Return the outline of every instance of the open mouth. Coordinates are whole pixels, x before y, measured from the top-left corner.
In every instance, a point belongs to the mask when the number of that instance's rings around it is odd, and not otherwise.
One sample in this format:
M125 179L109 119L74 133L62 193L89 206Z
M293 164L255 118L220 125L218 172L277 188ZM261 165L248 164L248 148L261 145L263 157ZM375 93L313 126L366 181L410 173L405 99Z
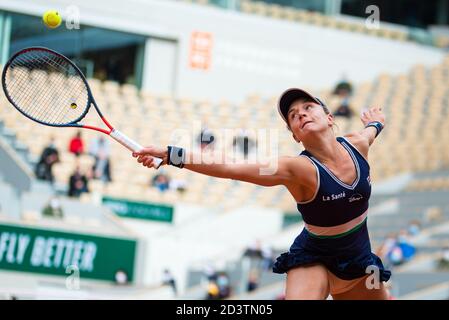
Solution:
M312 122L313 121L308 121L304 123L301 128L304 128L307 124Z

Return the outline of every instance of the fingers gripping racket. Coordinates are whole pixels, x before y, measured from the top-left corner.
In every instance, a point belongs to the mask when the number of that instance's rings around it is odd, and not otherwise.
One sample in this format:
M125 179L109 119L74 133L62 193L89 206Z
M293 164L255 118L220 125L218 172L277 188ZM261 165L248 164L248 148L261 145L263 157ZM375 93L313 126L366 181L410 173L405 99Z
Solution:
M108 135L133 152L141 151L143 147L139 144L112 126L102 114L94 99L89 86L83 74L75 64L63 55L52 50L42 47L31 47L21 50L12 56L5 66L2 75L2 86L8 100L17 110L30 119L44 125L56 127L73 127L84 128L98 131ZM87 115L91 105L93 105L98 114L108 129L104 129L78 123ZM162 159L154 158L155 169L160 167Z

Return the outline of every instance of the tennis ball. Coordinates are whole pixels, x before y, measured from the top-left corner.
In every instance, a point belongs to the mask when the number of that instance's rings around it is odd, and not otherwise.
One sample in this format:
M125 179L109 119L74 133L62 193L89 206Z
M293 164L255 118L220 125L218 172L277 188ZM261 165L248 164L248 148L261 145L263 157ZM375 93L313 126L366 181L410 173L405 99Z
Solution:
M58 12L55 10L49 10L45 12L43 16L43 21L46 26L52 29L59 27L62 21L62 19Z
M77 108L77 104L75 103L71 103L71 107L72 109L76 109Z

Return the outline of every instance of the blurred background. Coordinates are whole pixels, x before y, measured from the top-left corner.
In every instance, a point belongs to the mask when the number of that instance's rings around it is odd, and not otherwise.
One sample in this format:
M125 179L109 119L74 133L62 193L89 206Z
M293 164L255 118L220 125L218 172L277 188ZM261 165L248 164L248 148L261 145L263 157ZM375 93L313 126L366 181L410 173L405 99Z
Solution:
M27 46L50 47L73 59L86 75L98 105L112 124L144 145L166 145L173 142L172 130L184 129L193 149L234 147L242 160L257 152L258 138L243 129L277 129L276 149L279 155L297 155L303 148L294 142L277 113L276 104L279 95L289 87L303 87L326 101L336 118L339 135L362 128L359 116L364 107L383 106L389 123L370 153L373 188L368 222L373 249L394 272L388 286L394 299L449 299L449 288L449 0L314 0L284 0L260 1L238 0L120 0L2 0L0 4L0 67L15 52ZM2 92L0 96L0 299L283 299L285 276L271 273L274 257L287 250L303 225L293 199L283 187L265 188L229 180L219 180L172 167L154 171L137 165L126 149L95 132L45 127L28 120L14 110ZM64 21L57 29L48 29L42 22L42 14L49 9L58 10ZM224 128L233 129L234 135L220 135ZM97 122L95 114L84 122Z

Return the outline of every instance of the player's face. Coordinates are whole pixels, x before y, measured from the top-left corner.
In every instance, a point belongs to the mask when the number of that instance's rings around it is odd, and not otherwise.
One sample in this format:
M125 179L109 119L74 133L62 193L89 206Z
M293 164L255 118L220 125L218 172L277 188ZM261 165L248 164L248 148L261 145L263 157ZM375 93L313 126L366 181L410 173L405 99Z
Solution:
M312 133L318 133L327 130L332 127L333 121L332 115L326 114L322 106L314 102L308 101L300 101L302 100L292 103L287 116L288 123L294 135L300 140L302 140Z

